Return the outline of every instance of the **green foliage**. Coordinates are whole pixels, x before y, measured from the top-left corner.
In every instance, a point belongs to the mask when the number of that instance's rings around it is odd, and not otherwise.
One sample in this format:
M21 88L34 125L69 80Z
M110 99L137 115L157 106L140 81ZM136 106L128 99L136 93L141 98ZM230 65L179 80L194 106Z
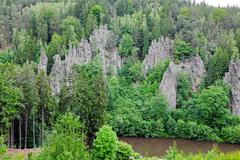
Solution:
M221 128L227 125L226 120L226 116L230 113L227 109L229 102L228 92L227 91L226 93L224 88L219 86L210 86L209 88L205 89L198 93L190 100L188 113L191 117L191 119L214 128Z
M236 46L238 47L238 50L240 50L240 29L238 29L235 31L234 38L236 42Z
M141 70L142 69L142 65L140 61L133 62L130 58L129 60L127 60L119 72L119 76L127 77L126 78L127 82L131 83L134 82L141 81L143 78L143 74Z
M129 34L125 33L126 34L123 34L121 41L119 45L118 51L119 49L119 54L124 57L125 55L125 57L130 56L136 51L136 47L135 49L134 44L133 38Z
M84 143L83 126L80 122L78 118L71 113L69 113L69 112L65 114L59 117L59 118L54 126L54 130L53 131L48 138L48 140L46 144L41 152L36 158L36 160L56 160L54 159L62 160L66 159L70 160L74 160L79 159L85 160L89 159L89 156Z
M53 34L52 39L51 37L51 41L47 47L46 52L47 52L48 60L48 73L49 73L51 69L54 62L53 57L57 54L58 54L62 55L63 43L62 37L61 36L57 34Z
M25 33L20 42L19 46L15 55L16 60L15 61L19 64L23 64L27 62L25 61L32 61L37 60L35 59L39 56L35 54L39 53L38 52L37 49L36 40L28 34L26 33Z
M217 8L213 10L212 15L211 15L215 22L222 22L225 17L227 16L227 11L226 13L225 9L221 8Z
M63 35L67 33L64 32L67 32L68 28L71 26L73 27L75 32L76 32L77 36L77 39L80 40L82 35L80 34L82 34L82 30L81 25L79 19L76 19L78 18L71 16L70 16L66 17L66 18L62 20L61 25L61 33L62 31Z
M138 56L142 59L147 52L148 52L149 38L147 31L147 26L146 15L145 15L141 12L135 12L135 13L131 15L127 15L122 17L117 18L115 22L114 20L113 27L113 29L118 36L119 34L119 37L122 37L122 34L126 33L130 34L134 41L134 43L138 49Z
M21 104L22 97L22 93L20 89L12 84L11 81L12 80L4 76L6 75L1 73L0 76L0 91L1 89L0 96L0 124L1 128L0 133L1 135L4 134L8 133L8 130L11 126L11 121L18 116L17 115L18 111Z
M99 62L95 60L89 64L80 66L75 66L73 70L73 75L69 77L69 80L73 82L72 84L68 86L65 90L62 91L61 95L60 104L64 104L66 106L60 106L60 108L66 108L80 116L80 120L84 123L88 142L89 145L91 145L93 139L100 126L102 126L104 121L105 110L107 105L108 98L107 96L105 80L103 76L102 71L100 67ZM65 97L69 97L68 101L66 101Z
M191 81L189 75L185 73L180 73L179 75L178 73L177 86L177 96L176 100L177 104L176 106L177 108L181 108L185 106L186 104L186 103L191 96L192 94Z
M232 126L223 128L221 132L222 138L226 141L232 143L239 143L240 141L240 136L239 138L240 134L240 127L239 125L237 126Z
M192 56L194 51L192 47L186 42L182 40L178 39L177 39L174 44L173 50L174 58L177 60L183 60L191 57Z
M221 153L217 147L213 147L212 150L211 150L204 154L203 153L193 154L186 154L182 152L181 152L174 146L168 150L166 155L163 158L167 160L211 160L209 159L214 160L239 160L239 158L238 158L240 153L237 151L235 152ZM144 160L159 160L161 159L153 158L144 158Z
M80 40L82 37L82 29L79 20L77 18L70 16L66 17L68 18L63 19L63 21L61 23L62 40L61 40L60 37L54 37L55 39L55 41L59 41L60 42L59 45L61 45L61 41L64 41L63 42L63 43L66 47L71 46L73 46L77 44Z
M91 10L91 14L93 14L96 18L98 26L99 25L100 25L104 12L103 8L101 8L103 7L99 5L96 5L92 6Z
M176 146L175 142L174 145L171 147L170 147L168 151L167 151L165 156L166 160L174 160L178 159L178 156L181 152L178 151L176 147Z
M126 0L128 1L124 0L117 0L115 3L115 5L117 9L117 15L120 16L124 16L125 14L129 14L133 13L134 8L132 7L134 7L133 4L134 6L133 0Z
M0 139L0 160L7 160L6 151L7 153L7 147L4 143L4 138L1 134Z
M224 74L228 71L229 57L229 55L220 48L217 48L215 53L212 58L211 58L207 67L207 74L204 81L205 85L208 86L214 84L215 81L223 78Z
M11 50L3 50L5 51L0 51L0 63L5 63L10 62L8 63L14 62L15 56L13 51Z
M181 16L188 17L192 16L191 15L191 13L189 9L185 6L183 7L181 7L179 11Z
M112 131L111 127L107 126L102 126L98 132L96 134L96 138L93 142L92 155L92 159L95 160L114 160L116 159L117 147L117 137L115 132L113 131Z
M146 82L151 84L156 83L160 83L162 79L163 75L167 68L170 62L170 60L165 60L167 61L161 62L154 67L154 68L149 71L148 70L147 76L145 80L146 81L148 81Z
M166 115L167 111L168 105L165 100L163 96L160 95L155 97L150 97L150 98L146 100L145 105L146 109L145 113L146 117L152 120L155 120L156 121L162 118Z
M124 142L120 141L118 141L117 144L116 159L117 160L129 160L131 158L136 157L136 159L139 155L138 153L134 152L134 149L133 151L132 146Z

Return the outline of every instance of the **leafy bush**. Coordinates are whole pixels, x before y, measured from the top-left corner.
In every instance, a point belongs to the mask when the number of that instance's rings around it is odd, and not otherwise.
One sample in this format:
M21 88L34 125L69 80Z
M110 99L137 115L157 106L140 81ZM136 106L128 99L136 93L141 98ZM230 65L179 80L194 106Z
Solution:
M182 40L178 39L177 39L174 44L173 53L176 60L183 60L188 58L192 56L193 55L193 51L194 51L192 47L186 42Z
M186 103L191 96L192 94L191 81L189 75L187 73L181 72L183 73L179 73L177 77L177 96L176 100L177 104L176 106L177 108L181 108L185 106L186 104Z
M3 50L5 51L0 51L0 63L13 62L15 57L14 56L14 52L11 50Z
M240 143L240 125L236 126L232 126L223 128L221 132L222 139L227 142L234 143Z
M229 112L227 108L229 104L229 97L228 93L226 93L224 88L219 86L210 86L209 88L205 89L204 89L195 95L193 97L189 102L188 105L187 113L191 120L196 121L199 123L204 124L210 127L215 128L219 128L223 127L227 125L226 119L229 114Z
M126 33L122 35L122 38L120 43L119 46L118 50L120 55L124 57L130 56L134 53L136 52L136 48L134 46L134 41L132 37L127 33Z
M136 158L140 155L138 153L134 152L134 149L133 151L132 146L124 142L120 141L118 141L117 144L116 159L117 160L129 160L131 158L137 157Z
M95 138L93 142L92 155L92 159L95 160L114 160L116 159L117 145L117 137L115 132L111 130L113 129L112 128L108 126L102 126L98 132L96 134L96 140Z
M75 116L71 113L66 113L66 114L60 117L57 121L52 134L49 137L47 143L43 148L42 152L35 158L38 160L66 160L64 159L73 160L80 159L84 160L88 160L89 158L84 142L84 137L82 133L83 127L78 118L74 117Z
M204 80L204 82L206 86L213 85L215 82L216 81L223 78L224 74L228 71L229 61L229 57L228 53L224 52L221 48L217 48L215 53L210 60L207 67L207 74Z
M155 82L160 83L162 79L162 77L168 66L170 62L170 60L165 60L167 61L161 62L154 67L154 68L149 71L148 70L147 76L145 81L146 81L151 84Z

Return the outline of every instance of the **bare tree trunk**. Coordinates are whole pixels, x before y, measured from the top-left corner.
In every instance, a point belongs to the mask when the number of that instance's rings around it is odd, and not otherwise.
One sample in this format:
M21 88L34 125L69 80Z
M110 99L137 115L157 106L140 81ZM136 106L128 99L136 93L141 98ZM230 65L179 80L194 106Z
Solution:
M41 110L42 114L41 112L42 116L42 121L41 134L41 144L43 147L44 139L44 107L42 107Z
M21 130L22 122L20 117L19 122L19 149L21 149L22 145L22 134Z
M11 141L10 148L13 148L14 146L14 121L12 119L11 126Z
M8 133L8 147L11 148L11 128L10 126Z
M27 136L28 128L28 113L26 113L25 116L25 142L24 147L26 150L27 146L27 142L28 134Z
M35 138L35 117L33 112L33 148L37 147L36 146L36 144L35 141L36 143Z

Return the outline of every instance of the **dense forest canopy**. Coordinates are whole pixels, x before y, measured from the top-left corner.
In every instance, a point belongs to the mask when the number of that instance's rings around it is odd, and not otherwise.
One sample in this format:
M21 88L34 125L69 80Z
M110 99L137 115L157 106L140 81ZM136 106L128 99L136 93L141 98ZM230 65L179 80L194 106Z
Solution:
M74 145L80 148L75 156L85 159L89 159L88 148L92 149L92 156L96 159L114 159L122 154L115 148L126 147L132 153L131 148L125 144L118 142L116 136L167 137L174 137L221 142L240 143L240 90L239 85L240 59L240 7L227 7L223 8L208 6L205 2L197 3L186 0L26 0L1 0L0 13L0 131L10 148L32 148L44 146L45 142L54 148L57 143L70 144L69 137L74 137L80 141ZM108 152L101 150L102 140L108 138L107 142L113 149ZM55 157L51 152L45 147L41 159ZM64 129L64 125L70 127L65 129L72 132L67 135ZM73 151L75 147L70 147L69 152Z

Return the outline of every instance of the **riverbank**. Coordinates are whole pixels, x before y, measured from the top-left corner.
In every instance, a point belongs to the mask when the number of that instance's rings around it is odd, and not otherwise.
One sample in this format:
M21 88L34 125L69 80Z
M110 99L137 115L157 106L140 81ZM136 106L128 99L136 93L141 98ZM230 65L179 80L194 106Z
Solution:
M223 143L217 143L206 141L200 141L184 139L176 138L149 138L129 137L119 137L119 140L123 141L131 145L136 152L138 152L144 156L164 156L169 148L170 147L174 145L174 143L175 143L178 150L183 152L184 153L189 154L206 153L211 150L214 146L217 146L221 152L225 153L237 151L240 151L240 145L235 144Z

